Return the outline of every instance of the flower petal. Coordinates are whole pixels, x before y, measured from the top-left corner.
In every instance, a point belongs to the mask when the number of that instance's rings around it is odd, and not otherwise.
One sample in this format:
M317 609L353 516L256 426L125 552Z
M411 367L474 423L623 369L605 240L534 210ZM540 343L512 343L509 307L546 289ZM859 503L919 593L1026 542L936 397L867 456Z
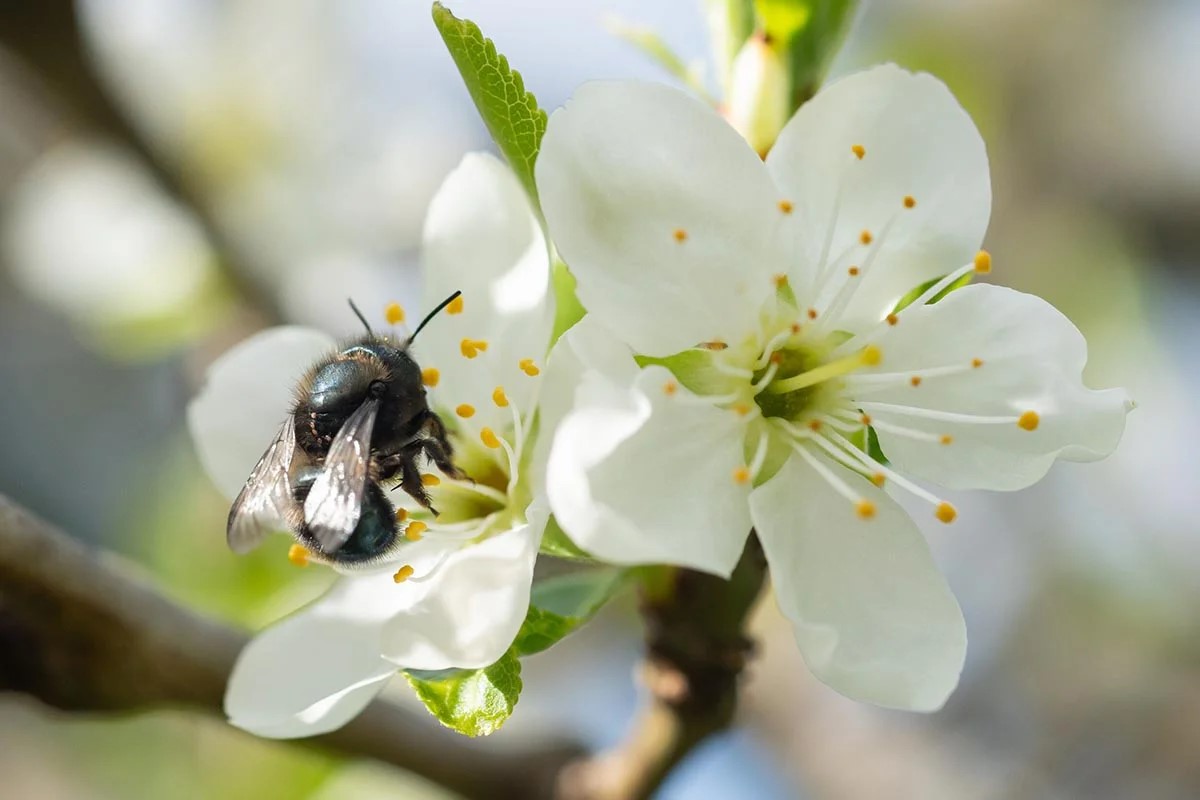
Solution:
M414 355L422 366L437 368L441 377L432 394L445 409L468 403L478 412L465 424L476 431L485 426L501 429L512 421L509 408L498 408L491 398L496 387L501 385L514 408L529 411L537 383L518 366L524 358L540 362L548 350L554 316L547 244L522 187L508 167L490 154L469 153L445 181L431 203L423 234L424 309L431 309L457 289L462 291L462 311L444 312L414 344ZM466 358L461 347L464 339L484 341L488 348Z
M793 624L796 639L810 670L822 681L847 697L895 708L930 711L940 708L957 683L964 659L966 643L965 625L956 601L939 572L919 531L903 510L880 489L821 456L815 455L876 507L874 519L859 519L856 507L799 457L791 457L776 476L754 491L749 499L753 521L765 551L780 608Z
M755 328L761 303L773 289L769 277L782 270L784 259L773 252L777 229L782 219L773 185L756 153L710 107L678 90L658 84L630 82L593 82L581 86L566 106L551 115L536 167L539 194L551 235L578 282L578 296L584 306L640 353L666 356L701 342L741 337Z
M406 668L428 670L484 667L496 661L508 649L519 630L528 610L534 564L547 516L531 514L530 522L458 550L426 577L417 574L406 583L419 587L420 599L390 618L382 630L382 651L386 660Z
M599 372L603 365L590 364L576 397L577 405L558 426L548 464L547 489L550 505L560 526L578 545L603 560L624 564L657 563L677 564L728 577L739 558L750 526L746 487L735 483L734 472L743 462L744 426L736 414L698 401L662 367L648 367L622 389L621 376Z
M952 488L1020 489L1042 478L1056 458L1078 461L1097 460L1113 452L1122 434L1131 401L1122 389L1095 391L1083 386L1081 374L1087 359L1086 342L1076 327L1050 304L1034 296L991 284L960 288L936 304L908 308L880 340L884 360L874 371L898 374L900 380L871 384L871 377L850 384L855 399L876 421L924 432L924 440L876 428L882 449L898 469ZM1001 421L958 421L917 416L923 412L972 415ZM1037 416L1023 419L1037 426L1029 431L1016 422L1029 410ZM959 367L958 373L937 375L934 369ZM928 434L953 436L946 446ZM908 377L925 375L915 387ZM913 410L901 414L896 407Z
M942 82L927 74L912 74L890 64L851 75L830 85L800 109L784 129L766 162L783 195L793 203L800 257L793 266L794 287L809 286L825 251L833 281L826 281L821 294L809 301L824 309L852 265L862 267L854 297L835 324L838 329L856 331L881 319L901 296L926 280L949 272L969 262L983 240L990 213L991 197L988 161L983 142L974 124Z
M285 326L263 331L238 344L213 362L208 371L204 387L188 406L188 425L201 462L213 482L230 500L237 496L254 466L267 448L289 411L294 386L305 370L317 359L333 350L335 343L333 338L317 330L296 326Z

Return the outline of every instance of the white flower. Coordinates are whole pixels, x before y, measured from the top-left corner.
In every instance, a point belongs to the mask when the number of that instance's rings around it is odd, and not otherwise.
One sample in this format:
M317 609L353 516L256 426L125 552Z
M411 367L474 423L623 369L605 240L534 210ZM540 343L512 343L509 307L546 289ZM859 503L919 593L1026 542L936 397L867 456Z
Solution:
M232 723L259 735L282 738L314 735L341 727L363 709L400 667L429 670L488 666L506 651L520 628L528 607L533 566L548 513L534 494L528 472L535 468L531 432L541 375L540 361L548 346L553 318L546 243L516 177L491 155L472 154L450 175L432 203L425 227L425 307L429 309L456 289L464 294L414 342L413 355L423 368L431 403L451 429L456 464L474 480L458 480L432 473L426 475L427 490L440 515L436 520L400 491L388 493L408 523L396 561L342 576L323 597L258 635L241 654L227 688L226 711ZM289 408L291 388L306 367L336 346L323 332L285 326L262 332L214 362L204 389L189 408L189 423L203 464L226 495L233 499ZM403 312L393 307L388 313L394 322ZM330 302L342 302L333 285Z
M962 287L933 305L926 303L966 275L990 270L990 256L979 251L991 208L985 147L969 118L940 81L887 65L848 77L821 92L791 119L764 163L716 113L700 102L665 86L622 82L585 84L550 120L537 165L538 188L551 235L578 280L578 296L590 314L563 339L554 358L579 376L573 410L559 426L548 468L550 505L565 531L593 555L619 563L673 563L727 576L753 525L763 545L781 606L813 673L845 695L892 707L927 710L939 708L957 681L966 648L962 615L916 526L887 492L908 492L930 503L930 516L949 523L958 512L905 474L955 488L1019 489L1041 478L1055 459L1092 460L1111 452L1122 432L1129 403L1123 390L1090 391L1081 382L1086 343L1071 322L1038 298L993 285ZM945 275L909 306L890 313L909 289ZM872 457L867 437L876 438L890 464Z

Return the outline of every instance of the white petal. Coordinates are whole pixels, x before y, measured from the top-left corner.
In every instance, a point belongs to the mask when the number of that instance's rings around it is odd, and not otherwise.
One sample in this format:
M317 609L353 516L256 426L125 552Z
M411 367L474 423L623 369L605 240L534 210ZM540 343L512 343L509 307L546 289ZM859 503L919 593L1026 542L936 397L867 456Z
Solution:
M382 651L390 662L410 669L437 670L455 667L472 668L487 666L499 658L512 643L527 613L534 565L546 521L545 515L531 516L530 522L459 550L425 578L421 575L413 575L421 595L420 601L394 615L383 628Z
M536 167L541 202L553 240L578 281L578 295L583 305L639 352L665 356L704 341L737 339L754 329L761 302L773 289L769 276L782 270L784 259L772 253L777 227L783 221L773 186L758 156L712 108L680 91L659 84L628 82L593 82L580 87L566 106L551 115Z
M231 499L235 497L289 412L294 388L301 375L317 359L333 350L335 343L333 338L317 330L295 326L267 329L240 343L213 362L208 371L205 385L188 407L188 425L201 462L216 486Z
M547 471L547 494L557 521L577 544L603 560L625 564L656 563L675 564L727 576L740 556L750 526L746 488L733 481L734 470L743 464L744 426L735 413L699 402L662 367L649 367L622 389L619 375L605 375L595 368L586 373L574 409L564 418L555 436ZM673 396L663 391L667 383L675 387Z
M791 623L807 665L818 678L848 697L894 708L928 711L939 709L957 683L966 649L965 625L957 603L935 565L920 533L906 514L885 492L818 455L818 457L876 507L876 517L866 520L857 517L855 505L831 488L824 478L798 457L791 457L777 475L753 492L750 499L753 520L766 554L778 602Z
M414 355L423 367L434 367L441 373L440 383L430 391L437 405L450 409L464 403L474 406L477 414L464 424L476 431L485 425L498 430L511 423L510 409L496 407L491 398L496 386L503 386L514 408L529 411L537 384L518 367L523 358L540 363L547 353L555 309L549 289L549 260L546 242L521 185L508 167L490 154L472 153L448 176L431 203L423 234L424 284L424 312L458 289L463 292L463 312L456 314L443 312L414 343ZM471 360L462 356L461 343L464 338L487 341L489 347Z
M896 326L890 327L880 341L884 361L872 371L898 372L902 379L885 387L855 386L855 401L885 403L934 411L1014 419L1029 410L1038 414L1038 427L1030 432L1012 422L970 423L932 419L863 406L874 419L936 435L949 434L954 438L950 445L918 440L877 428L882 449L898 469L952 488L1020 489L1042 478L1056 458L1079 461L1096 460L1111 453L1120 439L1131 402L1123 390L1094 391L1083 386L1081 374L1087 359L1086 342L1071 321L1042 299L1000 286L977 285L961 288L935 304L905 310ZM957 374L924 377L916 388L902 377L945 366L963 367ZM984 362L978 369L969 366L976 357Z
M991 192L984 142L969 117L941 81L927 74L912 74L890 64L854 74L831 84L801 108L784 129L766 162L783 195L793 202L801 256L794 265L794 287L807 286L826 246L831 273L839 281L848 280L847 270L852 264L865 268L853 300L835 324L840 329L857 330L881 319L901 296L924 281L949 272L970 261L982 241L990 216ZM836 285L830 285L825 296L807 301L823 309ZM860 237L864 230L872 232L872 246L863 245ZM865 262L873 246L880 249L867 270ZM851 150L860 144L866 153L860 161ZM916 200L912 210L903 205L906 195Z

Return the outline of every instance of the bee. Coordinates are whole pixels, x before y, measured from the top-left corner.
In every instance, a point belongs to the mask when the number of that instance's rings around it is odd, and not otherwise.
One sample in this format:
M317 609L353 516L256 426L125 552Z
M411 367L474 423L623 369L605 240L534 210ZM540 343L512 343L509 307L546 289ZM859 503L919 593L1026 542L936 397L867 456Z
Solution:
M461 293L456 291L428 314L405 341L375 333L354 303L349 304L368 332L312 366L299 381L294 406L231 507L227 525L227 542L234 552L247 553L273 531L286 530L317 556L348 566L376 560L395 545L397 537L394 507L379 484L398 479L398 487L436 515L421 479L417 459L425 458L450 477L462 477L452 461L453 451L443 422L429 407L420 369L408 351L419 332Z

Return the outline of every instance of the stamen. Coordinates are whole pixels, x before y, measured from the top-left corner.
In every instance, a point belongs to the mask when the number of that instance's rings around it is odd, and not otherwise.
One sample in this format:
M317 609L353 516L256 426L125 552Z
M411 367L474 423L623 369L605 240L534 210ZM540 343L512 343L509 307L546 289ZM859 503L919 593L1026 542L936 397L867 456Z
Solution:
M856 512L860 518L865 520L874 518L876 514L876 506L870 501L862 498L856 505Z
M874 471L870 478L877 486L882 487L886 480L890 480L905 490L932 505L937 509L935 513L940 520L947 523L953 520L956 513L950 504L882 464L860 449L840 434L830 433L827 442L818 437L812 439L830 454L846 463L843 459L852 459L858 464L847 464L850 466ZM949 512L941 511L948 507ZM950 518L943 519L948 513Z
M903 405L872 401L862 401L858 404L864 409L871 409L877 412L882 411L920 418L953 423L982 424L1020 424L1020 417L1014 416L993 416L966 414Z
M754 369L760 369L768 364L772 359L779 347L783 345L792 335L790 328L779 332L766 342L759 357L755 362Z
M860 232L859 239L860 243L865 246L870 245L874 238L872 234L869 229L865 229Z
M858 276L860 274L860 270L858 266L850 266L847 271L849 276L854 277Z
M845 375L863 366L873 366L878 364L882 358L880 347L873 345L869 345L859 352L828 363L798 375L771 384L766 390L774 395L787 393Z
M855 144L850 147L852 152L858 160L862 160L865 157L866 151L863 145L859 144Z
M501 447L501 441L490 427L484 427L480 433L480 439L485 446L491 449L495 449Z
M678 383L673 380L667 380L663 386L663 391L665 395L672 396L676 394L678 390Z
M850 502L854 504L861 517L865 518L860 511L860 505L865 499L855 492L839 477L815 456L808 449L802 442L792 440L791 444L794 450L811 467L837 492Z
M777 289L781 289L788 285L788 276L783 273L779 273L773 276L772 281Z
M973 368L978 368L982 367L984 363L982 359L974 358L971 363Z
M462 313L464 309L464 302L463 295L460 294L446 306L446 312L451 315L456 315Z
M951 442L943 440L950 437L945 437L875 419L872 423L872 427L878 430L913 439L932 443L939 442L943 444L948 444Z
M403 308L399 303L393 302L386 306L385 311L385 316L389 325L395 325L404 322L406 316Z
M750 482L752 476L750 469L746 466L739 466L733 470L733 479L736 484L740 485L744 485Z
M1040 421L1039 415L1035 412L1030 410L1022 413L1017 422L1018 426L1023 429L1031 432L1037 429Z
M403 507L398 507L395 511L395 518L398 523L403 523L408 517L409 513L407 509Z
M752 408L750 404L743 402L737 402L732 405L731 408L738 416L744 417L751 413Z
M751 384L752 393L756 396L770 386L772 381L779 370L779 360L771 360L767 369L758 381Z
M953 437L949 434L942 434L939 438L939 443L943 445L949 445L953 443Z
M886 318L887 325L894 326L899 323L899 316L894 313L890 313Z
M476 412L475 408L472 405L463 403L457 406L455 412L460 418L471 418Z
M922 379L920 375L915 375L910 378L910 382L911 386L915 388L921 385Z
M420 479L423 486L430 487L435 487L441 484L441 480L439 476L429 473L422 474Z
M745 379L750 379L753 375L753 370L736 366L726 363L725 359L721 358L713 358L711 362L713 369L724 374Z
M307 548L298 543L293 543L288 550L287 557L292 564L299 567L304 567L308 565L310 553Z
M681 228L678 228L673 231L673 236L676 242L681 244L687 240L688 236L687 231Z
M411 578L415 571L411 565L403 565L393 574L393 579L396 584L402 583Z
M757 478L765 461L768 452L770 440L767 432L765 429L760 435L756 450L749 467L752 477Z
M519 367L527 376L537 376L540 372L540 371L533 359L526 358L519 361Z
M509 406L509 401L502 386L497 386L492 393L492 398L493 402L496 406L501 408Z
M902 372L896 372L861 374L852 375L847 378L848 384L852 384L859 391L869 391L887 387L894 384L907 383L914 387L920 386L925 380L966 372L975 367L973 363L927 368L918 375Z
M908 195L904 197L903 202L905 208L910 209L914 208L916 205L916 200L912 195Z
M938 520L944 523L948 524L954 521L957 516L957 510L953 505L947 502L942 502L937 507L935 511L935 515Z
M430 387L436 387L440 380L440 372L437 368L429 367L422 370L422 381L425 386Z
M719 340L713 340L711 341L703 342L698 345L698 348L709 351L714 351L718 352L728 349L728 344Z
M428 528L427 524L421 521L412 521L406 527L404 531L404 535L407 540L415 542L421 540L425 532Z
M488 341L482 340L463 338L460 344L460 350L463 356L469 359L475 358L479 353L488 350Z
M980 250L976 255L973 262L973 266L975 271L980 274L987 274L991 272L992 266L990 253L984 250Z
M794 208L793 203L787 200L780 200L778 203L778 207L781 212L785 214L791 214Z
M807 315L810 320L814 320L818 318L819 312L814 308L809 308L807 311Z

